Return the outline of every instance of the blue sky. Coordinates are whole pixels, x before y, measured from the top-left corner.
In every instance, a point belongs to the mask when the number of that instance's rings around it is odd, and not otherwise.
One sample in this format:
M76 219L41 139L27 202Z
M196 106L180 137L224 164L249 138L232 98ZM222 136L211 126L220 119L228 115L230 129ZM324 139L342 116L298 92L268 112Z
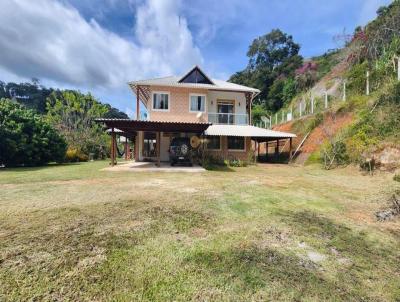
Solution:
M224 79L247 66L246 51L253 39L268 32L274 28L279 28L292 35L301 46L301 54L306 57L314 56L341 45L333 37L344 32L351 33L357 25L364 25L376 16L376 11L380 6L390 4L390 0L263 0L246 1L240 0L194 0L53 0L1 0L0 8L0 79L4 81L25 81L35 77L40 79L43 84L54 87L79 89L85 92L90 91L103 102L107 102L132 115L135 110L134 95L129 90L125 82L137 79L183 73L194 64L199 64L211 77Z

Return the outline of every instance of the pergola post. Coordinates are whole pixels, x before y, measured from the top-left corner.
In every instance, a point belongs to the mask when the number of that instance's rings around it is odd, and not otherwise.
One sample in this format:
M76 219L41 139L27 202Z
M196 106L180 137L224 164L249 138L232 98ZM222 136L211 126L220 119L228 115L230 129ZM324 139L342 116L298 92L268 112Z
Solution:
M257 141L257 161L260 155L260 142Z
M161 138L160 132L157 132L156 137L156 142L157 158L157 166L160 167L160 159L161 141L160 137Z
M275 159L278 160L279 154L279 139L277 139L276 142L275 155Z
M128 160L129 158L129 152L128 139L129 138L125 137L125 160Z
M289 138L289 162L292 156L292 138Z
M111 166L114 166L116 162L116 133L114 132L114 128L112 128L111 137Z
M140 106L139 101L140 97L139 96L139 86L136 86L136 119L139 120L140 120Z
M266 141L266 161L268 161L268 155L269 147L269 143L270 142Z

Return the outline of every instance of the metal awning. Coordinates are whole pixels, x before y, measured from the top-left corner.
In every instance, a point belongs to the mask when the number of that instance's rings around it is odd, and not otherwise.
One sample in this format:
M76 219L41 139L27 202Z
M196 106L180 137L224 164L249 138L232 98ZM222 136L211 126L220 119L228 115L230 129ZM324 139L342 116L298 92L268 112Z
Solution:
M198 133L200 134L204 132L211 124L210 123L196 122L183 122L161 121L147 121L127 119L111 119L101 118L94 121L105 124L106 128L111 128L118 129L126 133L134 134L138 131L170 132Z
M280 139L295 138L297 135L290 133L277 131L261 128L249 125L212 125L205 130L205 135L212 136L231 136L246 137L250 137L256 140L267 140Z

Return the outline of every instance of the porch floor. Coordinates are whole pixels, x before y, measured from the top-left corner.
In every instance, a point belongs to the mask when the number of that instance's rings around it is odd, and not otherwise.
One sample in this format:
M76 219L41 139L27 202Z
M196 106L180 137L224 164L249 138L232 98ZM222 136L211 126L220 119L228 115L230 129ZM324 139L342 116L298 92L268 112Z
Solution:
M205 172L206 170L202 167L198 165L188 166L179 165L175 166L171 166L169 162L161 162L160 168L156 166L156 163L152 162L138 162L131 161L127 162L121 162L114 166L101 169L103 171L120 171L143 172L185 172L194 173Z

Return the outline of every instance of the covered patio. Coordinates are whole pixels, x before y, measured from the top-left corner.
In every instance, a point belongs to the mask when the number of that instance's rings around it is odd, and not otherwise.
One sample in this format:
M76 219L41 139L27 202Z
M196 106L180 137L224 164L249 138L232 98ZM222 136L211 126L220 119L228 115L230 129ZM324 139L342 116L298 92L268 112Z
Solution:
M210 123L198 122L179 122L157 121L148 121L125 119L110 119L103 118L99 119L96 119L96 122L104 124L111 134L111 166L117 165L117 143L116 136L121 135L131 138L137 142L137 138L140 132L151 132L155 133L156 147L156 166L161 168L161 133L192 133L200 135L211 125ZM135 153L135 160L139 162L139 143L134 143Z
M260 145L265 143L267 152L269 144L274 145L275 147L275 157L279 157L280 153L285 146L288 146L289 154L289 160L292 156L293 152L293 138L298 137L294 134L290 133L271 130L257 127L249 125L212 125L205 130L205 135L210 136L229 136L246 137L250 137L255 144L255 152L258 158L260 155Z
M125 163L116 166L108 167L101 170L106 171L118 171L141 172L172 172L195 173L199 173L207 171L202 167L198 165L188 166L172 166L168 163L162 162L158 165L153 162L137 162L132 161Z

